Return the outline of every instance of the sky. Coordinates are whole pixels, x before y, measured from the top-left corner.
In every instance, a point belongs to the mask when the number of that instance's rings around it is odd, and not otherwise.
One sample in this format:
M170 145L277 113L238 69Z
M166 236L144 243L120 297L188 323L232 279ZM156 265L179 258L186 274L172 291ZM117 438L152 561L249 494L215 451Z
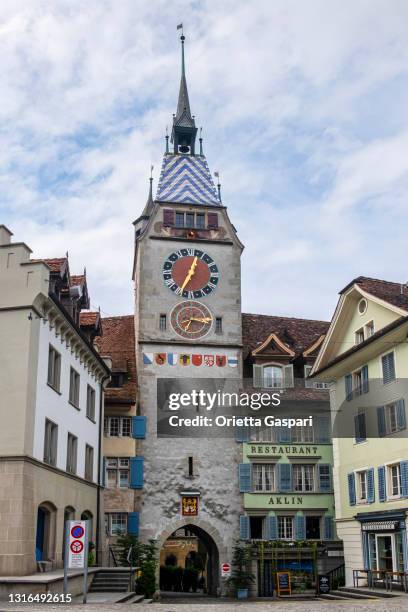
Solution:
M242 259L242 311L327 320L331 319L339 290L359 274L400 282L407 282L408 178L408 3L403 0L309 0L305 2L290 0L149 0L5 0L0 3L0 221L13 231L15 240L27 242L36 257L60 257L68 251L71 273L81 273L86 265L92 307L109 316L132 313L133 301L132 279L133 225L146 201L151 164L157 184L164 148L164 136L176 107L180 75L180 45L176 25L183 21L186 38L186 67L191 107L198 126L203 126L204 150L211 170L220 172L223 201L245 247Z

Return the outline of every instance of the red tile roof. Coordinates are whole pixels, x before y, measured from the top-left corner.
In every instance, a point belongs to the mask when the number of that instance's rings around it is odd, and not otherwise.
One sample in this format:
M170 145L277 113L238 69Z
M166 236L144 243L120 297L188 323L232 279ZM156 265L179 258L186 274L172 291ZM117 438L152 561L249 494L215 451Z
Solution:
M102 318L103 336L95 339L95 343L101 355L112 359L112 371L122 371L126 363L127 375L128 379L121 388L107 388L105 394L106 399L111 402L114 400L119 403L123 400L136 402L136 395L137 389L134 320L133 315Z
M80 285L87 281L85 275L72 275L70 276L71 286L73 286Z
M68 261L66 257L65 258L61 258L41 259L31 259L31 261L36 263L38 262L42 262L46 264L50 268L52 272L60 272L61 269L64 264L64 263L68 263Z
M80 313L80 326L95 326L98 324L100 316L99 312L92 312L86 311Z
M298 355L307 349L323 335L327 332L330 323L321 321L276 316L242 313L242 319L243 339L244 359L253 350L257 348L268 338L271 333L275 333L279 339Z
M339 294L342 294L353 285L356 284L365 291L376 297L402 309L408 311L408 289L405 284L376 279L368 277L360 276L351 281Z

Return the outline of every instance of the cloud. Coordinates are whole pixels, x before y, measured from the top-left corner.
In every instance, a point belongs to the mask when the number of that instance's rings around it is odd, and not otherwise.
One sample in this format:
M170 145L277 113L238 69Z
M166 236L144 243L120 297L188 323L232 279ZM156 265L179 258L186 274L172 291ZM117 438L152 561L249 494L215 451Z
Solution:
M329 319L339 290L353 277L362 274L406 281L405 261L397 254L404 249L406 212L408 127L406 118L408 54L405 29L408 7L404 1L360 0L356 3L282 0L252 2L220 0L214 11L214 2L121 0L33 2L22 0L0 5L0 68L3 78L0 111L0 218L40 256L57 256L69 251L72 270L80 271L86 265L93 303L110 315L131 312L133 305L131 275L133 240L131 224L146 203L149 164L153 163L158 177L164 145L164 132L174 112L179 80L179 47L175 25L183 20L187 37L187 72L191 104L199 125L204 125L204 147L212 170L220 170L224 202L246 248L243 257L243 306L246 311Z

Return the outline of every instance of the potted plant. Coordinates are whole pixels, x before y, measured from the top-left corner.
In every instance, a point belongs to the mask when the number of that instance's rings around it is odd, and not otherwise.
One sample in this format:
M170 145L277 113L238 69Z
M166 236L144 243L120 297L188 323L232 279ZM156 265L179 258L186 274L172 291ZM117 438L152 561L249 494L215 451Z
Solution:
M249 587L253 583L255 578L249 569L251 558L251 554L250 547L239 542L234 546L232 565L232 573L227 582L230 585L235 589L237 598L240 599L244 599L248 598Z

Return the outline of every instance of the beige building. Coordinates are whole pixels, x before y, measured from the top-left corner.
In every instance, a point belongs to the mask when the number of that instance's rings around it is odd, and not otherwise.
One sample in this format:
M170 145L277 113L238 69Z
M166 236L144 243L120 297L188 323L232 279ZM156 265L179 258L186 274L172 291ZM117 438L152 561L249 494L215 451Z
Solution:
M82 312L89 308L86 275L74 276L70 274L68 258L46 260L32 259L30 249L24 242L11 242L12 233L4 226L0 225L0 407L2 422L0 433L0 575L26 575L41 569L45 570L63 567L63 532L65 519L90 519L91 538L98 550L102 547L99 515L103 502L100 490L100 463L101 417L104 382L109 379L110 371L93 346L93 339L101 333L99 313Z

